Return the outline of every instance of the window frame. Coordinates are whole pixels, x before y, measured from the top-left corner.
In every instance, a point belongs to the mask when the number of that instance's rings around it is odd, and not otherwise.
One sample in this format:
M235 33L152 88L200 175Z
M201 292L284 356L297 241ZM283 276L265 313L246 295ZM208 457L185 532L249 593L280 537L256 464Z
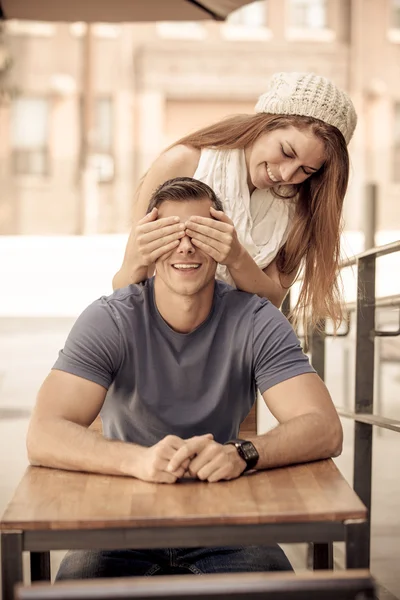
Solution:
M115 103L113 94L96 94L93 99L94 104L93 115L93 129L91 137L92 138L89 149L89 159L92 166L97 173L96 183L103 185L113 183L116 175L115 170L114 136L115 126ZM105 100L109 101L110 117L110 123L109 142L108 147L101 145L96 138L98 134L97 128L98 126L97 119L99 113L97 104ZM83 96L81 96L79 101L80 103L80 120L81 142L81 158L83 151ZM102 175L100 162L105 160L111 162L110 175Z
M287 0L286 7L286 38L290 41L307 41L330 42L334 41L336 38L336 34L329 21L329 0L301 0L305 5L309 2L310 8L312 3L322 2L324 10L324 25L321 27L313 27L307 26L307 22L303 25L297 24L293 21L293 16L296 0Z
M11 112L13 109L13 104L22 100L38 100L43 101L46 107L43 142L33 146L16 143L13 132L12 115L11 118L10 138L11 162L12 175L19 178L26 177L33 177L43 179L49 178L51 174L50 143L50 122L52 106L50 97L45 95L31 94L21 94L11 101ZM43 167L40 171L28 166L34 164L36 154L42 157Z

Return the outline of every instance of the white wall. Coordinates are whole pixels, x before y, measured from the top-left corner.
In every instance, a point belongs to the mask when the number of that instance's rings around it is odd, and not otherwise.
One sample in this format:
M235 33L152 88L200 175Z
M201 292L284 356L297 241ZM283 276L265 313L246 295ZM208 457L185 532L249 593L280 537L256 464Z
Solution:
M119 235L76 236L0 236L0 317L16 317L77 316L87 305L100 296L112 293L112 277L121 264L128 235ZM377 260L377 295L400 294L400 252ZM354 232L346 232L343 243L347 257L362 250L363 240L361 234ZM345 293L348 300L356 299L355 270L348 269L344 275ZM400 239L400 231L378 232L377 243L382 244Z

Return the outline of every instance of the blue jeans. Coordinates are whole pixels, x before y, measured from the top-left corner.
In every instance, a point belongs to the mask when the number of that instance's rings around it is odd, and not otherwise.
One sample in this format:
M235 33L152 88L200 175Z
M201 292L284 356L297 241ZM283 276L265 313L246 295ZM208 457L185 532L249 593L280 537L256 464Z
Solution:
M168 549L93 551L69 551L62 561L55 581L77 579L145 576L177 574L233 573L246 572L291 571L292 568L286 556L279 546L266 546Z

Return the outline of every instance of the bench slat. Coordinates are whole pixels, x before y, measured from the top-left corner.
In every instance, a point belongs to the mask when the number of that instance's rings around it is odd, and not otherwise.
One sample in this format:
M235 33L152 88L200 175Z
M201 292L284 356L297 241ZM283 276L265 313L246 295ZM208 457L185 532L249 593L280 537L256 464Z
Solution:
M17 586L16 600L97 600L101 599L116 600L138 599L165 600L189 598L193 600L211 599L226 600L247 600L265 598L269 600L327 600L345 598L349 600L357 598L358 594L364 593L364 598L374 598L375 584L368 571L355 571L327 572L322 571L314 573L307 572L297 575L293 573L256 573L192 576L169 576L111 579L65 582L54 584L35 584L31 586Z

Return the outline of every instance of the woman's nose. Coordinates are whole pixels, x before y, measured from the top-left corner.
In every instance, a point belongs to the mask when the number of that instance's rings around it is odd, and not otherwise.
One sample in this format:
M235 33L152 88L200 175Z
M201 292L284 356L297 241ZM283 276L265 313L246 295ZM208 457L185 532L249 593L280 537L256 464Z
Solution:
M290 183L294 177L294 176L298 169L297 165L293 164L286 163L282 165L281 164L280 171L281 179L286 183Z

